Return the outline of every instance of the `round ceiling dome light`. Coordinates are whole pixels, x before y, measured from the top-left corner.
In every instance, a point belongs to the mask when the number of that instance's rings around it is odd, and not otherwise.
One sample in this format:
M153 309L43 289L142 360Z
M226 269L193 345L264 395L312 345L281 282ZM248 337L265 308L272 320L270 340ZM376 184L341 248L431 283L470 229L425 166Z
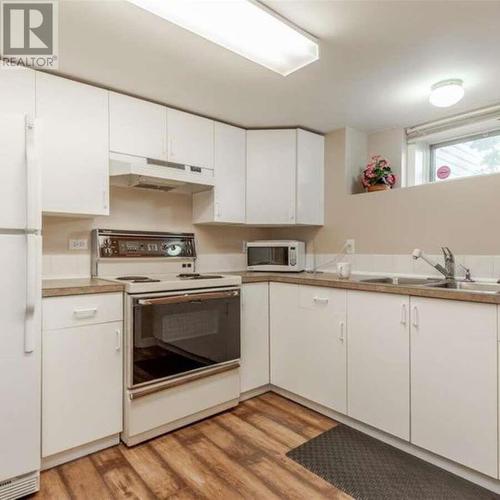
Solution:
M429 100L431 104L437 107L449 107L459 102L464 96L464 92L463 81L459 79L452 79L448 80L444 80L432 85Z

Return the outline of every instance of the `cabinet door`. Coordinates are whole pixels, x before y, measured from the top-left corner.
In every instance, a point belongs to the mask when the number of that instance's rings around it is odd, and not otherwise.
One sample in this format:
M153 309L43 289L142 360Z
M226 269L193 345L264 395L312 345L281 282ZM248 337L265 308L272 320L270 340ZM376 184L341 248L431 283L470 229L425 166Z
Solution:
M220 222L245 223L245 181L246 159L246 130L219 123L215 123L215 179L216 183L214 191L215 197L215 220Z
M109 215L109 189L108 96L105 90L43 73L37 73L37 116L40 122L38 137L39 157L42 175L42 208L44 212L81 215Z
M411 297L412 326L411 331L411 442L416 445L488 475L497 477L497 448L498 442L497 421L497 310L495 305Z
M193 194L193 222L198 223L209 223L213 222L226 223L245 223L245 181L246 159L246 130L224 124L215 122L215 161L214 166L215 184L214 189Z
M166 160L167 156L166 146L167 136L166 125L167 127L166 107L139 99L116 93L110 92L109 97L110 134L110 151L135 156L155 159Z
M297 209L296 220L297 224L301 224L320 225L324 224L324 137L298 128L297 133Z
M409 298L405 296L365 292L347 291L348 325L348 415L352 417L405 440L409 440L410 412L409 319Z
M120 432L122 428L122 351L121 346L122 322L112 322L43 332L42 377L42 456L46 457Z
M283 225L295 223L296 171L297 158L296 149L296 130L248 130L247 135L247 184L246 199L247 224L278 224Z
M336 289L271 283L270 290L271 380L272 384L342 413L346 412L346 291Z
M168 109L167 114L168 154L168 161L181 164L211 169L214 169L214 122L208 119L173 109Z
M242 285L241 306L242 310L241 331L241 367L240 371L241 381L241 393L269 384L269 287L268 283L254 283Z

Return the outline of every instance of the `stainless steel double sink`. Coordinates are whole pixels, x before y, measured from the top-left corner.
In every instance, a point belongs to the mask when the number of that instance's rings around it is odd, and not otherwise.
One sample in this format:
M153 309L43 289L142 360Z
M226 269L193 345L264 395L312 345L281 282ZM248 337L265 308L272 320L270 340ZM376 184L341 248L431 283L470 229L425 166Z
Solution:
M367 283L416 286L428 288L436 288L453 290L458 291L492 294L500 293L500 284L493 283L462 281L448 281L436 279L391 277L382 277L378 278L361 279L360 282Z

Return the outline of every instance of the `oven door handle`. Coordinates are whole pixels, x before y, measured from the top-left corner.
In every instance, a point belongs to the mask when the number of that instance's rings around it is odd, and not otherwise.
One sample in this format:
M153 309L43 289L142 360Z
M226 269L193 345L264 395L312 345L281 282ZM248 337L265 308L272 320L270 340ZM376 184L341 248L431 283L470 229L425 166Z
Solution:
M238 289L231 291L211 292L205 293L191 294L187 293L182 295L169 296L139 300L138 304L142 306L171 304L193 302L200 303L206 301L238 297L240 293Z

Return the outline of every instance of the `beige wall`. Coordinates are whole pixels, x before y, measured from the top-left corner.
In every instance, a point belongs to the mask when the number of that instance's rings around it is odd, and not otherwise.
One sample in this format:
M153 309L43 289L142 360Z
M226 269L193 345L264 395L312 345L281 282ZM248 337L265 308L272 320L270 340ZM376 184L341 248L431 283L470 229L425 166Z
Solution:
M488 255L500 255L500 174L426 185L377 193L349 194L345 183L345 130L341 129L328 134L326 139L325 206L325 226L321 228L281 229L272 231L274 237L291 237L305 239L309 243L308 248L319 253L337 253L347 237L356 239L356 253L407 254L417 246L430 254L437 254L441 246L447 245L457 254Z
M267 238L299 238L308 242L308 251L319 253L337 253L347 238L356 239L356 253L397 254L409 254L416 246L431 254L437 254L442 245L450 246L456 254L487 255L500 255L500 175L494 175L394 190L380 193L349 194L346 166L345 128L328 134L326 139L325 204L325 226L320 228L261 229L254 228L193 226L191 222L191 196L113 188L111 194L111 216L92 219L81 219L57 217L44 217L44 254L76 254L89 252L69 252L68 238L88 238L92 228L193 231L197 234L198 254L240 253L243 240Z
M267 237L266 231L262 229L224 226L213 227L203 226L192 226L192 203L190 195L166 193L136 189L129 189L113 187L111 191L111 201L110 216L91 219L49 216L43 217L43 248L44 254L71 255L82 253L87 253L91 251L68 251L68 242L70 238L75 239L90 238L90 233L93 228L195 232L196 238L198 254L230 253L242 253L242 241Z

